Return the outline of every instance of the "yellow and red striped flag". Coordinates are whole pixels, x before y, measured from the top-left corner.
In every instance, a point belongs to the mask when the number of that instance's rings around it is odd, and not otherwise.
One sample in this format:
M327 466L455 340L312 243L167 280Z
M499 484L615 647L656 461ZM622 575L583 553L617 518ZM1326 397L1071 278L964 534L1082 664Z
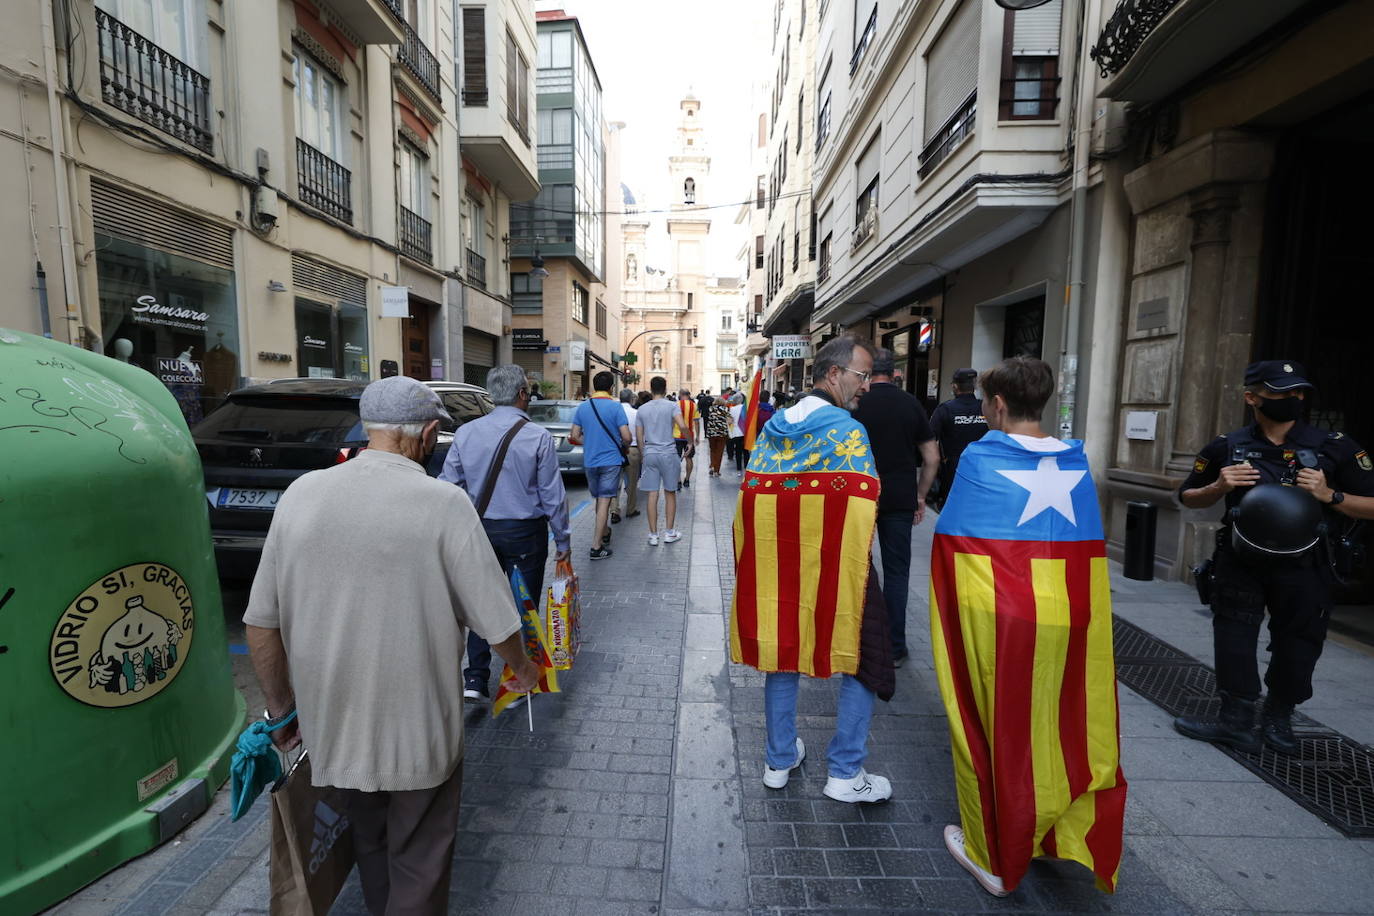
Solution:
M968 856L1014 890L1036 855L1079 861L1094 872L1100 889L1114 891L1121 857L1126 784L1119 762L1119 733L1108 566L1096 494L1079 441L1055 451L1034 451L996 430L963 451L953 487L936 527L930 570L932 643L937 676L948 716L960 812Z
M560 692L556 670L553 666L544 638L543 630L537 605L519 569L513 569L510 577L512 590L521 614L522 631L526 655L539 667L541 674L537 686L531 693L547 693ZM527 695L509 691L505 685L514 677L510 667L504 665L497 692L492 704L492 717L497 716L518 698Z
M750 453L754 450L760 425L759 420L759 397L761 389L762 370L758 369L755 373L751 382L746 407L746 419L743 428L743 448Z
M821 678L858 671L861 626L879 486L866 433L847 411L827 405L794 424L776 413L752 448L734 519L734 540L737 581L731 609L731 659L766 672L799 672Z

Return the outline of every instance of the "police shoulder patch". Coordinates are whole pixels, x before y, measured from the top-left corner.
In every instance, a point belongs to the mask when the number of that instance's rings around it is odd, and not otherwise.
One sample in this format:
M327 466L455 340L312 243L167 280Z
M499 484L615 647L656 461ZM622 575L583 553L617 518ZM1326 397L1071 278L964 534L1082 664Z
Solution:
M1374 471L1374 464L1366 451L1362 450L1356 453L1355 458L1360 467L1365 471Z
M1345 437L1342 431L1334 431L1329 434L1329 438L1335 440L1339 440Z
M1209 460L1199 455L1195 459L1193 467L1194 473L1203 473L1209 464Z

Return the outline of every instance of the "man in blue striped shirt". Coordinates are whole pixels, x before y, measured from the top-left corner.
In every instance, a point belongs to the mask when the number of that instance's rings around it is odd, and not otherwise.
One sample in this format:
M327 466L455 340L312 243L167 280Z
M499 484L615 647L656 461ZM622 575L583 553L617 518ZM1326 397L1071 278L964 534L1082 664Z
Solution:
M486 387L496 407L490 414L463 425L457 431L439 479L460 485L478 505L499 445L514 424L526 421L512 439L481 521L503 570L508 576L513 568L519 568L536 602L541 595L551 527L558 561L570 557L570 525L565 490L560 476L554 439L543 427L529 422L530 385L521 366L503 365L489 370ZM467 646L468 664L464 670L465 698L475 700L489 698L491 651L489 645L474 632L469 632Z

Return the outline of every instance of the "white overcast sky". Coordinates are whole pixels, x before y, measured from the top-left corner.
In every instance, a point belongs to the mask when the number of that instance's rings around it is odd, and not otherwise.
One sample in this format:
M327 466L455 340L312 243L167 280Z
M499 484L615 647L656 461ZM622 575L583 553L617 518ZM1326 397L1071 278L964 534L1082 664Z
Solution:
M632 187L641 206L657 208L667 205L667 157L671 154L681 98L690 90L701 100L711 158L710 183L697 198L703 204L739 203L755 186L750 167L751 84L769 65L767 44L755 44L760 10L768 6L768 0L698 0L688 5L657 0L536 0L537 10L562 9L579 19L603 88L603 114L608 122L623 120L621 181ZM734 256L744 234L734 225L736 206L712 210L712 241L708 269L717 275L734 276L740 272ZM619 209L619 189L608 189L608 208Z

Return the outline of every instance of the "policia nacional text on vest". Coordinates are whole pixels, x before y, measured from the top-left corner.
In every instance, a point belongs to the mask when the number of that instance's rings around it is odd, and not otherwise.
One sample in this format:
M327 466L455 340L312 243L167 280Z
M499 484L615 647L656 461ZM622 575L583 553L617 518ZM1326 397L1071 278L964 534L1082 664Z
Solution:
M1299 364L1283 360L1253 363L1246 371L1247 401L1256 412L1255 423L1215 439L1200 451L1178 494L1185 506L1204 508L1224 497L1226 511L1212 560L1197 570L1200 594L1213 611L1215 667L1222 708L1217 719L1198 716L1176 718L1175 729L1188 736L1258 753L1264 743L1285 754L1296 754L1298 745L1291 728L1292 708L1312 696L1312 675L1324 643L1331 605L1332 566L1352 564L1347 518L1333 510L1348 493L1374 497L1374 469L1366 452L1342 433L1315 429L1300 420L1304 394L1312 388ZM1259 629L1268 610L1271 658L1263 679L1267 689L1258 730L1255 723L1255 707L1261 691L1257 659ZM1329 507L1315 512L1303 499L1317 500ZM1318 488L1317 470L1324 476L1326 487ZM1257 498L1248 508L1243 503L1252 492ZM1277 487L1295 487L1293 492L1276 492Z

